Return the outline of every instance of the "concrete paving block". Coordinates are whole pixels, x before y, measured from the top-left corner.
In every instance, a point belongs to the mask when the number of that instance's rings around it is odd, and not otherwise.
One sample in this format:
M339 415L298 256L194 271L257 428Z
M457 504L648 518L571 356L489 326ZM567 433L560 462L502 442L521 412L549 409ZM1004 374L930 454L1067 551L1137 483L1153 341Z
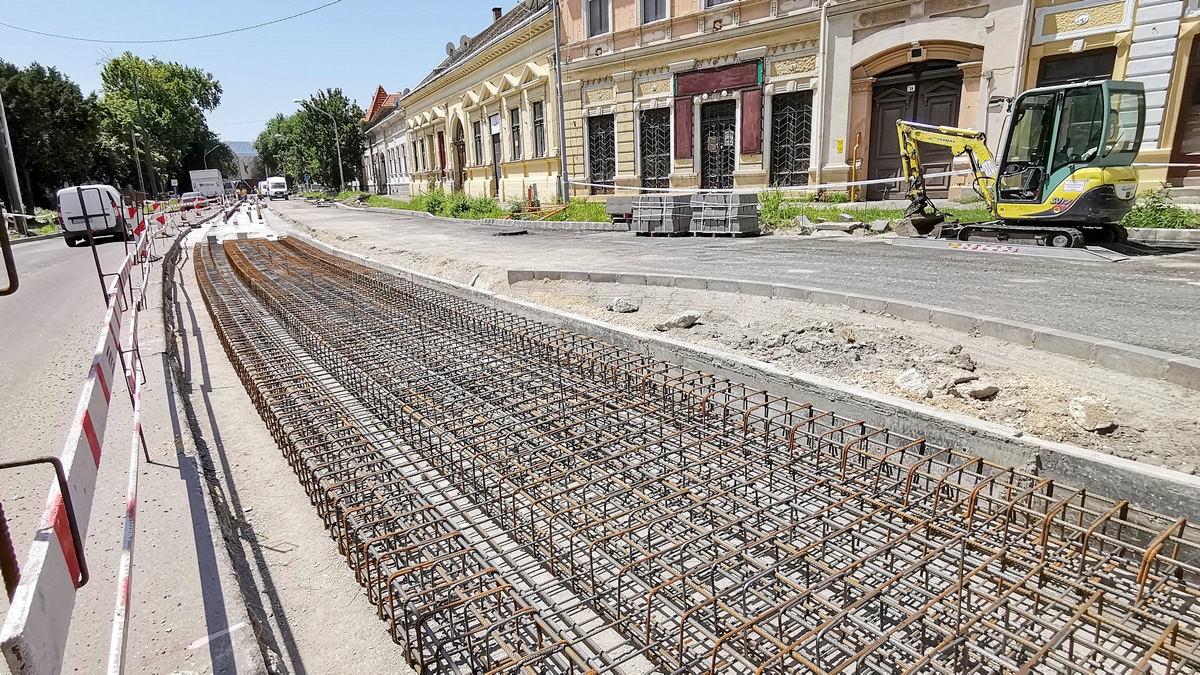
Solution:
M815 304L836 306L847 304L847 294L817 289L811 289L807 299Z
M777 284L772 287L772 296L774 297L795 300L799 300L808 301L809 289L802 287L783 284Z
M742 283L735 280L707 279L707 290L712 291L719 292L736 293L740 292Z
M696 290L706 290L708 287L708 281L703 278L684 276L678 276L674 278L674 285L676 288Z
M659 275L650 274L645 275L646 285L650 286L671 287L675 287L675 277L670 275Z
M588 276L591 283L615 283L617 280L617 275L614 273L591 272Z
M564 281L589 282L589 272L573 271L564 271L560 273L560 279Z
M1168 362L1165 380L1195 390L1200 390L1200 359L1184 357L1178 357Z
M535 280L559 280L561 275L559 271L535 271L534 276Z
M1034 344L1034 336L1040 327L1032 325L992 318L988 318L980 322L978 329L981 335L989 336L1024 346L1030 346Z
M926 323L930 322L933 308L922 304L902 302L888 301L885 311L899 318Z
M1118 342L1103 341L1096 344L1094 355L1095 362L1102 367L1135 376L1162 379L1167 375L1169 361L1176 357L1167 353Z
M743 281L739 283L739 290L742 294L761 297L772 297L774 285L766 282L757 282Z
M1037 349L1048 352L1085 360L1093 360L1095 345L1103 340L1083 335L1046 328L1038 328L1033 337L1033 346Z
M930 320L931 323L964 332L971 332L977 328L983 317L972 314L937 308L931 309Z
M846 294L846 304L853 309L864 310L870 312L882 313L887 310L888 302L886 299L872 296Z
M647 285L647 280L645 275L639 274L617 274L616 282L619 284L628 285Z
M527 270L509 270L507 274L509 284L513 284L524 281L532 281L535 277L533 271Z

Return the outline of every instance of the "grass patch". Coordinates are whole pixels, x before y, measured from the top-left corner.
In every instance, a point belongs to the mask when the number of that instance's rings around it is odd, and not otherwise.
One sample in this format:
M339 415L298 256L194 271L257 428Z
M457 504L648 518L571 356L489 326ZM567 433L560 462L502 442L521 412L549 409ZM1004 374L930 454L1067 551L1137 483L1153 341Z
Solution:
M1200 212L1192 211L1175 205L1173 199L1164 188L1147 191L1138 197L1135 206L1120 223L1127 228L1144 228L1183 229L1200 228Z
M815 224L821 218L832 221L837 220L840 214L850 214L856 221L867 222L879 220L897 221L904 217L904 209L874 207L860 202L835 204L828 204L791 199L785 199L782 193L775 190L759 193L760 211L760 221L764 230L771 230L790 226L797 216L804 215ZM972 206L942 209L944 213L962 222L982 222L992 220L992 215L985 206Z
M506 213L492 197L472 197L462 192L447 193L440 189L436 188L427 193L408 200L403 200L372 194L366 202L366 206L399 210L420 211L443 217L474 220L503 217ZM359 192L341 193L353 197Z
M548 221L561 222L608 222L609 218L606 209L606 201L592 201L585 199L575 199L570 201L567 209L547 219Z

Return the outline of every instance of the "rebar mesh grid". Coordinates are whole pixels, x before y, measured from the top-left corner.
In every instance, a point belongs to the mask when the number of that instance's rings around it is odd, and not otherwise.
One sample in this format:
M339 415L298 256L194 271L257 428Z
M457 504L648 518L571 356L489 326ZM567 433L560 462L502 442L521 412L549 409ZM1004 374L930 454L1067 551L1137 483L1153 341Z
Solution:
M347 262L294 240L226 242L227 263L308 357L313 359L577 595L668 672L760 672L1126 673L1198 671L1200 549L1193 527L1132 506L806 405L730 380L664 362Z

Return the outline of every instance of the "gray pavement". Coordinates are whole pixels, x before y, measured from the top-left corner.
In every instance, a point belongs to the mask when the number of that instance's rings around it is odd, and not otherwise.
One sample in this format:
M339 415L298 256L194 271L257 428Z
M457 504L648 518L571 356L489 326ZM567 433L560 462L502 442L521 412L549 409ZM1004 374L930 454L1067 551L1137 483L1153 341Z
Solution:
M642 238L629 233L578 233L530 230L527 236L496 237L497 228L467 222L453 223L418 217L315 207L304 202L275 202L270 207L316 230L345 239L342 246L375 255L383 251L425 259L440 256L490 268L677 273L797 284L939 306L1113 340L1192 357L1200 357L1197 327L1200 316L1200 252L1141 257L1118 263L1073 261L900 247L872 238L817 239L788 235L741 239L713 238Z
M161 288L156 267L149 292L150 306L141 314L142 353L146 371L143 399L143 425L153 463L141 463L137 540L134 561L127 660L128 672L262 672L262 661L221 536L208 508L203 476L194 451L184 441L189 434L165 366L161 321ZM17 246L14 251L22 284L16 294L0 299L0 458L9 459L60 454L98 338L104 303L90 248L67 248L60 238ZM107 664L125 509L132 427L129 396L122 382L114 388L85 553L92 579L77 595L62 671L100 672ZM24 562L52 479L45 467L0 473L0 492L19 561ZM113 271L126 253L122 242L102 240L98 247L104 271ZM7 613L7 598L0 594L0 613Z

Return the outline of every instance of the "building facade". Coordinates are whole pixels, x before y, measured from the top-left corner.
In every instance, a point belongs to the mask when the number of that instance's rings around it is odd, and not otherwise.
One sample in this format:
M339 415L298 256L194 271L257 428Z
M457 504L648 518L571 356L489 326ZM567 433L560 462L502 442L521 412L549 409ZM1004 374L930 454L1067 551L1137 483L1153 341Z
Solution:
M505 201L527 197L532 191L539 200L554 200L559 172L556 89L553 85L553 15L549 3L533 10L522 3L506 13L494 9L491 25L473 37L465 36L447 45L447 58L403 99L414 193L421 193L436 185L448 191L462 190L473 196L493 196Z
M381 85L376 91L363 119L366 147L363 158L364 190L378 194L407 199L411 194L412 181L408 151L408 136L403 104L403 94L388 94Z
M600 194L650 188L795 187L893 177L901 171L895 121L904 119L983 130L996 148L1008 116L1003 102L1030 87L1098 77L1137 79L1147 84L1148 116L1141 162L1200 161L1200 98L1195 41L1198 0L856 0L819 4L811 0L564 0L564 80L569 168L576 193ZM922 155L928 172L946 172L968 166L941 148L927 148ZM931 195L955 198L969 188L966 176L931 179ZM870 185L859 194L871 198L899 197L900 183ZM1145 167L1143 184L1167 180L1167 167Z

